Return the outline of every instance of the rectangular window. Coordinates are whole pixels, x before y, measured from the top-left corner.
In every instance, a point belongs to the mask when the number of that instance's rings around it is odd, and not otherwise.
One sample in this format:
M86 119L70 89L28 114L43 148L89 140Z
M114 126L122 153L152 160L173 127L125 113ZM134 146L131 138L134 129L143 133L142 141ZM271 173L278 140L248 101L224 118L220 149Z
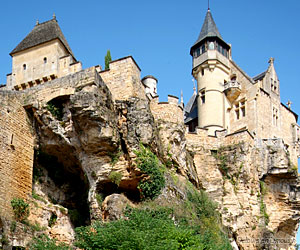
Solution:
M243 99L241 100L234 105L235 106L235 110L236 118L238 121L241 117L242 118L246 116L246 103L245 99Z
M274 126L278 126L278 116L279 118L278 113L278 109L274 107L273 108L273 117L272 121L273 119L273 124Z
M200 96L201 104L205 104L205 90L203 90L200 92Z

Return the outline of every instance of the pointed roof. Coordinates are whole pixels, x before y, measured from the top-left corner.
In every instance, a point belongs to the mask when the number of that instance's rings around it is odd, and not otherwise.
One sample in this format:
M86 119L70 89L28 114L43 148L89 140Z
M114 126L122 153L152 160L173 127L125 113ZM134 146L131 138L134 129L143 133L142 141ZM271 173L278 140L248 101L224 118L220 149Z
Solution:
M201 31L198 37L198 38L192 47L192 48L206 38L211 37L216 37L218 38L226 44L227 44L223 39L215 23L210 10L209 8L206 14L204 22L202 26Z
M212 16L210 9L208 9L204 22L202 26L202 28L198 38L196 42L197 43L208 37L217 37L223 40L221 34L220 34Z
M14 54L44 43L57 39L59 39L64 46L68 52L76 60L71 49L66 40L59 26L55 17L53 19L39 24L38 21L36 25L33 29L16 47L10 54L11 56Z

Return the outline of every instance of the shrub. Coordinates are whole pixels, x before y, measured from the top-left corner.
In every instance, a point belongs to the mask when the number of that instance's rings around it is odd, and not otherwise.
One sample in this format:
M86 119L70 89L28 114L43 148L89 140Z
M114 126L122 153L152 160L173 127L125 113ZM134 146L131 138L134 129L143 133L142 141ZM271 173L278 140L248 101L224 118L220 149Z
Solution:
M29 204L25 202L22 198L13 198L11 201L11 205L13 209L15 219L20 222L23 222L28 218L29 214Z
M141 171L142 173L146 174L146 177L142 178L138 185L140 192L142 200L149 199L154 199L160 194L162 189L165 185L165 180L163 172L163 166L159 162L158 158L149 150L151 149L146 148L142 145L140 145L140 150L135 152L137 156L136 163L137 161L137 166Z
M120 172L112 171L111 171L108 177L110 180L118 186L119 186L120 183L122 178L122 174Z
M56 118L57 120L62 121L63 115L63 106L60 104L55 103L51 101L48 102L46 107L48 111L52 114L52 116Z
M29 249L32 250L71 250L71 248L66 245L67 244L61 243L57 244L56 240L50 238L44 234L43 234L38 237L35 237L30 244Z

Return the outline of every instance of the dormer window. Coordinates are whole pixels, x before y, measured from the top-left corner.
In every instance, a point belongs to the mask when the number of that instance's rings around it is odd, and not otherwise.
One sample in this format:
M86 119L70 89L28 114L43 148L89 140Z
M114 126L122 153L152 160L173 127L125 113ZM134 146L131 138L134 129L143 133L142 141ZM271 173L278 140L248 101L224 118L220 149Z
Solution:
M47 57L43 57L45 58L43 60L45 65L47 62Z
M23 64L23 70L26 70L27 67L26 64Z

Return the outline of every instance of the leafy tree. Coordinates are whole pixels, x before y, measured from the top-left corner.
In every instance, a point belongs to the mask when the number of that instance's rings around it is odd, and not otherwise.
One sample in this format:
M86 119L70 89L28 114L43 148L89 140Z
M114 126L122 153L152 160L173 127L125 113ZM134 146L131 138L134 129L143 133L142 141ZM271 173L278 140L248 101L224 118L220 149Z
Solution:
M109 69L109 64L112 60L110 50L108 50L106 55L105 58L105 70Z

